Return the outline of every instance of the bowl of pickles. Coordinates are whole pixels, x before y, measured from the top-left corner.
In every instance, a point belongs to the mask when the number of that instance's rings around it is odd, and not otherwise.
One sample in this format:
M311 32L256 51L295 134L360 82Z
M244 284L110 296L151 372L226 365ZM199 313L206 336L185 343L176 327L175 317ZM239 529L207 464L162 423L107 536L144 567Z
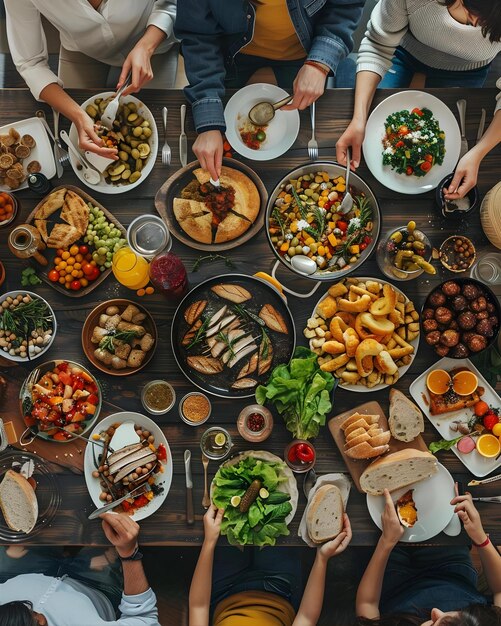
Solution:
M424 273L432 275L437 273L435 267L431 264L432 254L431 242L423 231L417 229L415 221L410 221L405 225L394 229L382 237L378 245L376 256L379 267L385 276L392 279L402 281L415 279Z

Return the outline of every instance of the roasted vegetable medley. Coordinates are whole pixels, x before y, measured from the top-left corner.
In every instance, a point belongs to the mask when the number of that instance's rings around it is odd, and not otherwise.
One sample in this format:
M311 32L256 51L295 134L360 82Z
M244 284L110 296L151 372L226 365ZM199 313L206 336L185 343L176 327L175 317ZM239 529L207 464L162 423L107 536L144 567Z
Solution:
M272 243L280 254L289 263L294 256L304 255L315 261L319 269L335 272L357 262L363 251L372 242L373 218L372 208L364 193L358 194L352 189L354 202L352 208L347 212L343 212L340 207L346 192L345 180L343 176L331 177L325 170L314 173L305 174L284 184L275 201L274 207L270 216L268 228Z

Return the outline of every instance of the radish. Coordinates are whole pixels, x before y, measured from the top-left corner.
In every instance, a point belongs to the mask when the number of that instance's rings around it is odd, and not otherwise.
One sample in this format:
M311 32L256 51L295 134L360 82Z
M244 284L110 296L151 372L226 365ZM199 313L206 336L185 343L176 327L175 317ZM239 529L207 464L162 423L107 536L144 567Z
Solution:
M464 437L458 442L457 447L460 452L464 454L468 454L472 452L476 447L476 443L471 436Z

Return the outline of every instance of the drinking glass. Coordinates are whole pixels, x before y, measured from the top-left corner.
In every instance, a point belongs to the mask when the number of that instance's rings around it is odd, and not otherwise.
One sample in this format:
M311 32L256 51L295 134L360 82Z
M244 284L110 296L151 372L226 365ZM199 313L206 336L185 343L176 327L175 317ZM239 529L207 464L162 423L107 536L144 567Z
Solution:
M472 269L470 275L481 282L493 285L497 284L501 284L501 253L490 252L480 255L477 262Z
M149 282L149 265L147 260L143 257L137 254L129 246L124 246L114 253L112 264L112 270L116 280L126 287L135 290L145 287Z

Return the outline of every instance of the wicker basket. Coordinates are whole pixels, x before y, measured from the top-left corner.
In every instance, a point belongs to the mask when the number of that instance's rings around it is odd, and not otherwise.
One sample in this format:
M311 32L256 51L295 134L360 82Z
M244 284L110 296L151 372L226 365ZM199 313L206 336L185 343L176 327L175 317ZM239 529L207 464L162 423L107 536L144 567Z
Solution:
M482 227L486 236L493 245L501 250L501 182L499 182L485 195L480 208L480 215Z

